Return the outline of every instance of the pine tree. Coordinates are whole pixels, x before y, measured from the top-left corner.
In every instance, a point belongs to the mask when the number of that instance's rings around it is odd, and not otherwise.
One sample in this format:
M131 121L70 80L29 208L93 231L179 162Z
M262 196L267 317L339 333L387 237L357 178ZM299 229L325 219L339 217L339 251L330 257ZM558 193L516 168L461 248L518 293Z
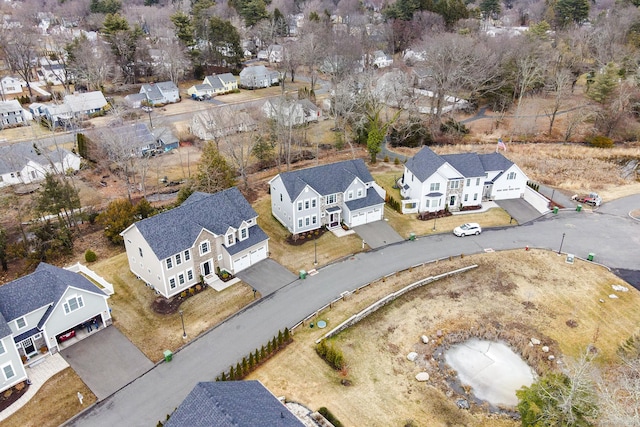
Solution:
M262 345L260 351L260 356L259 360L262 361L264 361L266 357L265 349L264 345Z
M277 347L280 348L282 347L283 343L283 336L282 331L279 331L277 337Z
M287 343L291 340L290 330L289 332L288 328L285 328L284 333L284 342Z
M267 345L266 354L267 357L271 355L273 351L273 349L271 341L269 341Z
M236 366L236 379L239 380L243 378L244 377L244 373L241 365L239 361Z
M229 380L232 381L236 380L236 375L233 366L230 366L229 375Z
M252 352L249 355L248 364L248 368L249 372L253 371L253 370L255 366L255 360Z
M243 357L242 362L242 368L243 376L247 374L249 372L248 367L248 362L246 357Z
M235 173L221 154L213 142L209 141L205 145L203 149L199 166L196 178L196 188L201 191L209 193L214 193L235 186Z

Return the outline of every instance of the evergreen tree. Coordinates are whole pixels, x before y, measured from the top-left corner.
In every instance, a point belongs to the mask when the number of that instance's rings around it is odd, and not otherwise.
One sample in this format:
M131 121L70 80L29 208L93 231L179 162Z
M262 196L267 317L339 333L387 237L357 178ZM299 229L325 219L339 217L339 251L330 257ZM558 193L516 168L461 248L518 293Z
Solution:
M279 331L277 337L277 344L278 348L281 348L283 344L283 336L282 331Z
M555 7L556 21L558 27L562 28L571 23L574 23L579 25L586 21L588 17L590 7L589 0L557 0Z
M212 141L208 141L204 146L196 178L196 185L197 189L208 193L215 193L231 187L235 185L235 176L234 172L227 162L225 158L221 155L216 146Z
M117 244L123 243L123 239L120 233L135 222L135 210L129 199L121 199L110 202L105 211L98 215L97 219L98 223L103 225L105 229L105 235L112 243Z
M483 13L486 18L496 19L499 17L501 10L500 0L482 0L480 4L480 9Z
M236 380L236 373L233 366L230 366L229 375L229 380L232 381Z
M7 247L8 243L6 231L4 227L0 226L0 263L3 271L8 271L7 252Z
M239 361L236 366L236 379L239 380L243 378L244 374L244 373L241 365Z
M250 372L254 369L255 365L255 361L253 353L251 353L249 354L248 365L248 371Z
M266 353L264 345L262 345L260 351L260 356L259 361L263 361L265 360L268 353Z

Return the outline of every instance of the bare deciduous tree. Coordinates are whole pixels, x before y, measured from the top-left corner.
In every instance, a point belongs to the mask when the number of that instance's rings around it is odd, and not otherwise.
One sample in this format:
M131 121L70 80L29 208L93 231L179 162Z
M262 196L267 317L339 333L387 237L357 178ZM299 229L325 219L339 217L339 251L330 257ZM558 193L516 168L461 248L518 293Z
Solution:
M33 30L24 26L14 28L5 28L0 31L0 51L2 52L6 62L10 69L25 81L31 98L33 94L31 86L33 79L33 68L37 63L38 56L37 51L37 37Z

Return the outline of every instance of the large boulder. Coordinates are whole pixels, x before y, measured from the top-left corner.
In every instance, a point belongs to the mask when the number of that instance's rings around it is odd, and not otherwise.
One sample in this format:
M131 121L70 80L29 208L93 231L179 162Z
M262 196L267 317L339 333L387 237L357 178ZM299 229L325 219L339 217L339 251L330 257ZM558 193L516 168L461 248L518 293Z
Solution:
M428 381L429 379L429 374L426 372L421 372L416 375L416 380L421 382Z
M427 344L429 341L429 339L426 335L422 335L421 337L421 341L425 344Z

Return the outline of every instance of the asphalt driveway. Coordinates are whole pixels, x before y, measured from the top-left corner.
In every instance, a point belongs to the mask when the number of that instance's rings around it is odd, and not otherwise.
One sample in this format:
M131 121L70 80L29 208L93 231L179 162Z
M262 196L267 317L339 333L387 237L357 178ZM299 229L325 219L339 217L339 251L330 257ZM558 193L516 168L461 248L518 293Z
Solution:
M534 220L542 216L542 214L524 199L512 199L508 200L498 200L494 202L508 213L520 224L524 224Z
M101 329L90 336L60 352L63 357L97 397L101 401L130 383L152 368L154 364L114 326Z
M378 248L405 240L384 220L381 220L352 228L372 249Z
M272 259L268 258L255 264L248 268L236 274L237 277L257 290L264 297L270 294L296 280L297 276L292 273L284 267Z

